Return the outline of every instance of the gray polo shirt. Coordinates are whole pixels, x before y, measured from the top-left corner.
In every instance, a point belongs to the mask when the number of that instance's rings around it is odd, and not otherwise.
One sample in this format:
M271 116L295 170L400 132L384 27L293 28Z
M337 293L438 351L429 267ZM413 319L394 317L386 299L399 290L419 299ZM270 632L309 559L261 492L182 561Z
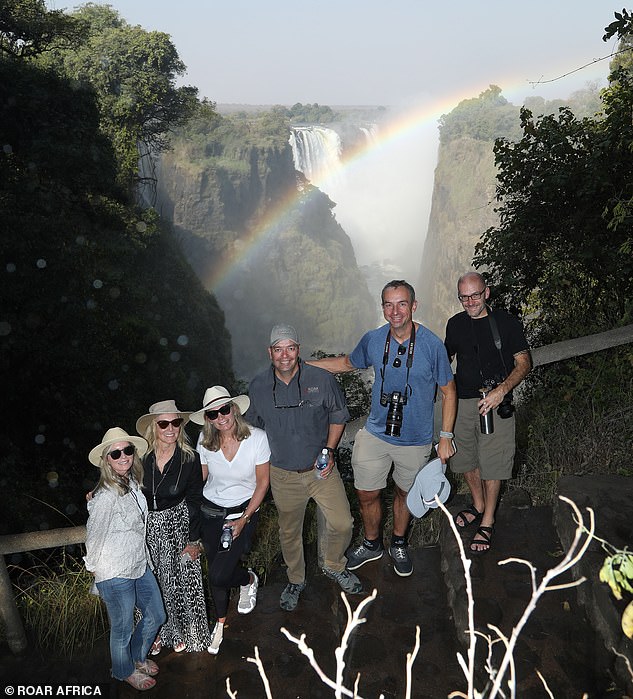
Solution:
M343 392L332 374L322 369L308 365L299 360L299 369L288 385L274 377L272 366L259 374L252 380L249 389L250 407L245 417L250 424L265 429L271 450L271 465L294 472L311 466L326 443L330 424L344 424L350 419Z

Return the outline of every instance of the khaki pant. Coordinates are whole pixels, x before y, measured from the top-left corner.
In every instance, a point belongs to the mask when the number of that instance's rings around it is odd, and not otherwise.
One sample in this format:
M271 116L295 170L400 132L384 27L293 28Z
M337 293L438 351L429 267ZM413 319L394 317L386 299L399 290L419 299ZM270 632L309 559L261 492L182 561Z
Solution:
M317 479L314 470L303 473L298 473L271 466L270 473L271 490L279 516L279 531L281 547L289 582L296 584L305 582L305 562L303 544L303 525L306 506L310 498L314 499L325 520L325 541L319 542L319 550L323 552L323 563L327 568L339 572L344 570L346 562L344 554L351 540L353 521L343 483L337 468L333 470L327 479Z

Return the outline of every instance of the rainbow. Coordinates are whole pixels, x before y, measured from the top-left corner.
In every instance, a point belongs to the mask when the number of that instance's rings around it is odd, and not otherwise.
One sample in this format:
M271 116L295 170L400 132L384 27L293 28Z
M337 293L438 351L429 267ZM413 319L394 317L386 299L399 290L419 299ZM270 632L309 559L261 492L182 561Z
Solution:
M476 91L472 89L437 100L403 110L393 120L381 125L379 133L374 140L345 153L337 170L328 172L327 178L338 177L344 172L385 150L398 141L410 137L413 132L435 125L441 116L450 112L463 100L475 97L490 87L486 84ZM302 195L301 191L291 193L273 206L266 214L209 272L204 282L207 289L215 292L220 291L236 269L254 255L273 232L284 226L284 221ZM509 82L513 87L501 93L517 97L529 87L526 80L522 85L513 80ZM316 179L311 183L318 187L327 190L327 179Z

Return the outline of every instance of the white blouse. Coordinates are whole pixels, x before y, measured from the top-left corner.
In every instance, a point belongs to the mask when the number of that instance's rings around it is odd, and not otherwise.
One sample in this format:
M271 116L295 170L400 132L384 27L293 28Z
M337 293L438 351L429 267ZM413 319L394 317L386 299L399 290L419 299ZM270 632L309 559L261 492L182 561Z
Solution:
M226 459L221 449L216 452L211 451L201 444L197 447L202 463L208 466L208 477L203 490L204 497L222 507L231 507L241 504L251 497L256 487L256 465L264 464L270 460L270 449L265 431L250 426L251 436L240 442L237 453L230 462Z
M147 502L136 481L130 480L130 492L123 495L108 487L100 488L88 503L88 513L85 564L87 570L95 574L95 583L114 578L137 579L143 575L148 565L148 557L145 543L147 507Z

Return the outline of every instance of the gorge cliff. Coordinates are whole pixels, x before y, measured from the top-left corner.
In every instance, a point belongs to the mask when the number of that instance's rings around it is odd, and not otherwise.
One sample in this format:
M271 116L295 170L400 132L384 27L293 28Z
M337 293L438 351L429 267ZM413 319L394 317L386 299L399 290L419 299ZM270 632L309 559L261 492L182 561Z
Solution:
M457 300L457 278L471 268L476 245L485 231L499 222L496 207L496 168L494 158L495 138L520 139L519 107L508 102L497 86L491 86L476 98L462 100L455 109L440 119L440 141L428 228L417 286L419 301L418 316L431 330L443 339L447 319L463 309ZM565 100L546 101L537 96L526 101L526 106L536 114L555 113L560 106L569 105L580 117L593 113L599 109L598 89L591 86Z
M269 362L266 352L271 326L281 321L294 325L299 332L304 358L319 348L334 352L349 350L365 330L373 325L375 307L356 262L352 244L333 214L335 204L294 169L287 121L275 112L224 117L203 108L199 117L173 139L173 149L161 158L158 170L157 207L163 217L172 222L184 253L204 286L215 294L225 314L226 323L232 337L235 372L246 380ZM213 338L209 338L209 351L213 351Z

